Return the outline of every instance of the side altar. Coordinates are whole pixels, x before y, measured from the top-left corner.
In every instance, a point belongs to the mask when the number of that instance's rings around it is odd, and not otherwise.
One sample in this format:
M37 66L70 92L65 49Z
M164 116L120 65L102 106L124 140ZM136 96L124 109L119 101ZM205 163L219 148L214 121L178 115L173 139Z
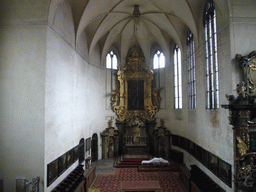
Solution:
M159 88L152 91L152 83L154 79L154 75L152 70L145 66L144 60L136 50L131 55L127 60L126 68L119 68L117 75L118 83L118 87L111 93L112 109L117 115L116 123L119 133L119 145L118 154L121 155L125 153L145 153L154 154L154 137L153 132L156 124L154 116L159 111L160 105L160 98L159 94L161 89Z
M233 95L225 95L230 103L226 105L222 105L222 107L229 110L229 123L233 126L234 134L235 147L234 148L235 159L234 166L234 182L236 191L244 191L242 192L256 191L256 51L252 51L249 55L243 56L239 54L236 55L236 59L240 66L242 73L243 78L241 82L237 85L237 90L238 96L236 97Z

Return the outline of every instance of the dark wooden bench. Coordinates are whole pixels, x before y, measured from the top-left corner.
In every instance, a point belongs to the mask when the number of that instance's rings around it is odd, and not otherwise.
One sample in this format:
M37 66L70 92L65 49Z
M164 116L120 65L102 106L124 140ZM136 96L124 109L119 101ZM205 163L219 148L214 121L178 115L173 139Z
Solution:
M84 172L83 165L78 165L61 183L55 188L54 189L52 192L63 192L67 191L74 192L83 192L84 190Z
M170 150L169 154L169 158L175 162L179 163L180 164L184 163L183 162L183 157L184 159L183 154L184 153L177 150L171 149L173 150Z
M179 170L179 178L185 187L188 192L190 188L190 173L189 169L185 166L184 165L180 165Z
M191 177L191 182L193 182L201 191L206 192L226 192L217 184L205 173L197 166L195 165L191 165L191 169L190 173Z

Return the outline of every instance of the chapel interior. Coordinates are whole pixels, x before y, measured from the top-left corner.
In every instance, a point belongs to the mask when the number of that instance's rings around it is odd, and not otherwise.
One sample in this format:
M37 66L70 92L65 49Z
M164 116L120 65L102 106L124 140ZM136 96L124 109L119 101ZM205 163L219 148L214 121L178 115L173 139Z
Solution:
M119 182L111 191L129 191L129 185L148 185L147 191L176 191L169 186L164 190L164 181L156 180L154 173L164 180L177 181L184 191L256 191L256 39L256 0L52 0L2 0L0 6L0 175L0 192L16 191L21 192L65 191L91 191L100 191L100 182L105 182L106 177L99 181L98 171L105 162L110 173L114 169L116 177L120 178L124 171L131 165L130 174L138 175L137 179ZM74 181L66 183L72 177Z

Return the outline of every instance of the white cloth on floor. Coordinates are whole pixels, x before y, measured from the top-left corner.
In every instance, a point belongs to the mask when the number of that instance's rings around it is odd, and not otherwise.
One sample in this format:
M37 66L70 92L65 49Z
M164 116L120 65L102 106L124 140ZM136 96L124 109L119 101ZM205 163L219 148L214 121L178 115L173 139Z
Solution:
M147 164L154 163L152 164L157 163L165 163L169 164L170 163L166 160L162 158L155 158L157 157L154 158L150 160L144 160L143 159L142 164Z

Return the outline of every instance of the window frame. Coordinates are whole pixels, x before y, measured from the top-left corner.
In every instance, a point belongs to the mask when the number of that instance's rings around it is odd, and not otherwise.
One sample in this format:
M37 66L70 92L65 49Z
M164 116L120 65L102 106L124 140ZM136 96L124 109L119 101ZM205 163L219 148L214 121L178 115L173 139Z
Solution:
M196 109L196 79L195 64L196 66L195 59L195 45L193 33L189 30L188 29L187 42L187 55L188 73L188 109Z
M106 68L109 69L117 70L118 68L118 58L116 53L114 53L116 52L112 50L108 52L106 56ZM110 56L111 61L110 66L108 66L108 56ZM116 62L114 64L114 58Z
M182 105L183 100L182 97L182 70L181 55L181 51L178 45L176 45L173 52L174 56L174 108L177 109L182 109L183 106Z
M206 109L219 109L220 104L219 103L219 76L218 63L217 42L217 30L216 11L214 7L214 4L212 0L209 0L206 4L204 14L204 25L205 43L206 75Z
M163 68L165 68L165 56L163 52L163 50L162 52L159 48L158 50L154 52L153 57L153 63L152 61L153 65L153 69L155 70ZM155 59L157 59L157 66L155 66ZM162 63L161 61L161 56L163 59Z

